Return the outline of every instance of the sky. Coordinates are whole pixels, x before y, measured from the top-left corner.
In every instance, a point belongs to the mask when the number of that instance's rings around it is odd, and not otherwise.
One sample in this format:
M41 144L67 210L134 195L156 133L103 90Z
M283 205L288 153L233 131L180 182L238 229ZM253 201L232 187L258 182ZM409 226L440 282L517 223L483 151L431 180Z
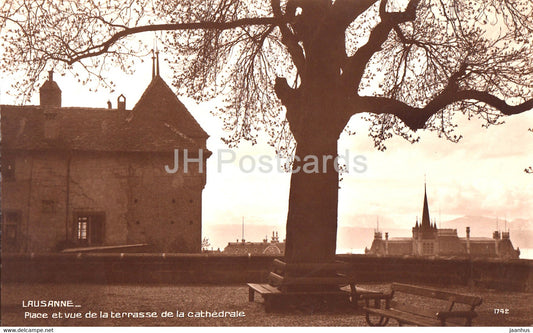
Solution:
M464 138L458 143L451 143L431 132L417 131L421 138L418 143L412 144L398 137L389 141L385 152L377 151L368 135L363 121L352 119L349 127L356 130L356 135L342 135L339 141L339 155L349 155L350 162L357 156L358 164L349 165L351 172L343 175L339 195L339 227L356 227L375 228L378 221L381 229L408 229L413 226L417 216L421 216L425 180L432 219L436 219L438 223L462 216L486 216L511 221L517 219L533 220L533 174L527 174L522 170L533 164L533 133L527 131L533 127L533 112L505 118L505 124L484 129L479 121L461 119L459 129ZM251 160L257 161L262 156L269 156L275 161L275 151L262 139L255 146L244 142L237 148L228 148L220 139L224 134L221 121L209 113L215 102L198 103L184 96L178 96L208 134L207 148L213 152L207 163L207 183L203 193L203 236L208 237L213 248L222 248L229 242L241 238L241 223L244 218L246 241L259 241L274 231L278 231L280 239L284 239L288 201L290 174L282 171L261 172L257 166L251 171ZM118 95L125 94L128 109L132 109L151 80L151 65L145 61L132 76L118 71L107 74L117 84L116 91L111 93L104 89L92 93L69 75L53 76L62 90L62 106L106 107L108 99L115 105ZM0 104L12 104L16 101L8 93L11 77L0 77ZM166 65L162 63L161 76L170 84L171 76ZM29 104L38 104L37 92ZM222 162L234 154L234 163Z

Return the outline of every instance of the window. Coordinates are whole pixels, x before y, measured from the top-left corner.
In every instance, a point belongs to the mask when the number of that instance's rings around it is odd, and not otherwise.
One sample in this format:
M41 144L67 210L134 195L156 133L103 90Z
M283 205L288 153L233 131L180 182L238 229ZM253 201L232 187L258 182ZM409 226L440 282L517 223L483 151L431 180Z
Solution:
M85 245L89 246L94 245L99 245L103 243L104 239L104 225L105 215L102 213L80 213L76 215L75 226L75 233L76 241L81 245Z
M434 254L434 244L431 242L425 242L427 243L423 243L423 247L422 250L424 255Z
M2 250L11 251L16 250L20 244L19 228L21 221L21 213L18 211L6 211L2 216L3 221L2 226Z
M77 237L78 241L86 241L87 239L87 224L88 218L86 217L80 217L78 218Z

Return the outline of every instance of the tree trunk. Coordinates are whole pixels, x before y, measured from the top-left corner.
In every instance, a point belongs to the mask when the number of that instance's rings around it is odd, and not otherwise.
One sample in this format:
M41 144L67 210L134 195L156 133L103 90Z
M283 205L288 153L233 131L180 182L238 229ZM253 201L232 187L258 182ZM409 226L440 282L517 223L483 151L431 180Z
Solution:
M303 159L310 155L318 157L318 172L309 173L304 170L305 162L294 162L294 168L298 169L291 176L288 216L286 230L286 250L285 257L287 262L328 262L334 259L336 247L338 192L338 174L334 168L333 161L337 155L337 139L335 138L320 143L321 148L317 142L302 142L297 144L296 155ZM326 164L322 162L327 159ZM323 167L327 168L325 173Z
M299 128L303 130L298 136L293 172L291 176L288 214L286 230L286 239L285 260L289 263L301 263L305 262L314 263L329 262L334 260L336 248L338 197L338 174L335 163L337 155L337 143L340 131L339 127L328 115L332 114L325 109L317 110L324 106L324 99L319 103L307 103L309 108L306 113L309 117L305 121L305 126ZM335 107L330 104L330 108Z
M294 90L288 87L283 88L283 82L277 82L279 95L287 109L287 117L292 132L297 143L293 173L291 177L288 214L286 230L286 238L285 260L289 263L317 263L330 262L334 260L336 248L338 193L338 174L335 164L337 153L337 141L348 120L346 109L346 97L354 92L346 90L341 79L341 65L346 56L344 28L338 28L336 20L326 20L324 14L330 7L330 1L321 2L305 2L304 17L299 33L305 47L306 66L302 69L300 86Z

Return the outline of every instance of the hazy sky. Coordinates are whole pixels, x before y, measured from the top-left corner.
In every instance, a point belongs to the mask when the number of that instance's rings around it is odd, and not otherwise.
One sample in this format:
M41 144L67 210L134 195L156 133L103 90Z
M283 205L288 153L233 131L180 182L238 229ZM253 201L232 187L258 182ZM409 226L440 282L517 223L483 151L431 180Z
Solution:
M533 112L505 118L506 124L485 129L478 120L463 121L458 131L464 136L460 143L451 143L433 133L420 131L421 141L413 145L398 137L389 141L385 153L375 150L362 122L353 120L352 126L358 133L352 136L342 136L339 142L339 153L343 155L347 149L352 160L356 155L364 156L366 171L345 174L340 184L339 215L339 226L363 226L374 227L379 217L381 228L411 228L417 216L421 216L425 174L431 214L438 222L464 215L479 215L504 219L533 219L533 175L524 174L524 168L533 164L533 133L527 131L533 124ZM238 148L232 150L236 155L236 161L232 164L217 165L217 154L222 149L229 149L219 140L223 133L220 120L209 114L212 103L198 105L190 99L180 96L181 100L210 136L207 146L214 154L208 161L207 184L203 193L203 235L209 237L213 246L222 247L241 236L241 229L236 227L231 239L217 237L217 226L223 224L240 224L243 215L247 226L265 225L269 231L276 230L284 239L290 175L276 170L268 173L256 172L247 173L239 170L238 164L244 156L244 166L249 167L250 155L256 159L263 155L274 157L274 149L262 142L254 146L244 143ZM127 97L127 109L133 108L151 79L150 64L145 62L132 77L118 72L108 74L117 84L116 92L110 94L104 89L92 94L86 87L77 84L72 77L55 75L55 79L62 90L63 106L105 107L109 98L115 106L117 96L122 93ZM0 104L11 104L15 101L7 93L10 77L1 79ZM247 240L260 241L264 234L246 235ZM170 83L170 76L165 73L166 66L162 65L162 77ZM38 94L34 95L31 104L38 104ZM231 152L223 151L221 156L228 158Z

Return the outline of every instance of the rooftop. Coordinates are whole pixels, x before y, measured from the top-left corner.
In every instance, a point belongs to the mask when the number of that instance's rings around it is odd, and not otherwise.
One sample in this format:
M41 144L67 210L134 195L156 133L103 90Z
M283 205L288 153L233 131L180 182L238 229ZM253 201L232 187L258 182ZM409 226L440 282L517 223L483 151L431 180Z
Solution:
M3 149L24 150L72 150L95 151L114 151L129 152L134 151L167 152L177 148L195 150L205 148L205 140L209 137L162 78L157 75L152 80L140 99L131 111L124 107L112 108L70 107L61 107L57 105L45 105L23 106L0 105L2 144Z

